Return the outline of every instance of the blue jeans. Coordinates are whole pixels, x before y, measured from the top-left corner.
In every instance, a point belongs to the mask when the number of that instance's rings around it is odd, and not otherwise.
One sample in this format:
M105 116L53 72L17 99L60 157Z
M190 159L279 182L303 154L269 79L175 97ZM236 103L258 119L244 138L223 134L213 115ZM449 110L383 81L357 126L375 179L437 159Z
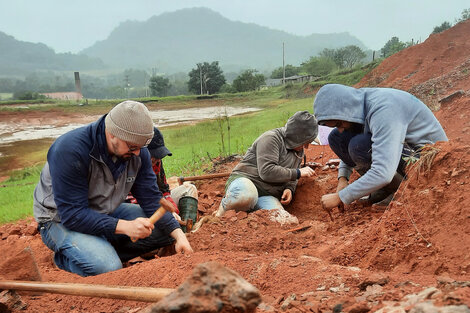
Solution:
M149 237L132 242L128 236L124 235L114 235L109 238L96 236L73 231L69 230L60 223L52 222L40 223L39 230L43 241L47 247L54 251L54 261L57 266L62 269L83 276L89 276L96 275L116 270L122 268L122 262L129 260L140 255L161 247L167 246L173 243L174 239L166 235L160 230L155 228ZM139 217L146 217L140 206L135 204L123 203L110 215L117 218L127 220L133 220Z
M252 181L244 177L239 177L232 181L228 187L224 196L221 202L221 204L225 210L230 210L252 212L261 209L269 210L276 209L283 209L283 207L279 200L273 196L258 196L258 191Z
M328 137L329 144L334 153L346 164L351 167L355 168L360 175L364 175L370 168L372 163L372 147L371 134L359 133L353 133L345 130L341 134L336 127L330 133ZM401 175L405 176L406 162L401 158L397 170ZM408 147L403 147L402 155L408 156L412 154L417 155L415 151Z

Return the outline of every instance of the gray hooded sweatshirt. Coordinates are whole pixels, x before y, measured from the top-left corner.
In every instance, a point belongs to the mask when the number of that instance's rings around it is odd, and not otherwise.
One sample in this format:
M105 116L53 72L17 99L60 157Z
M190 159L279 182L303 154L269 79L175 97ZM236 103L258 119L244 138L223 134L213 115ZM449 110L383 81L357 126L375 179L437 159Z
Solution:
M313 141L316 137L318 133L318 126L314 116L306 111L299 111L289 118L285 126L267 131L257 138L245 155L243 159L233 170L232 175L240 175L248 178L260 189L279 199L285 189L290 189L294 195L298 179L298 169L302 161L304 154L303 150L297 152L292 149Z
M339 192L339 196L342 202L348 204L383 187L391 182L398 166L403 148L405 143L412 147L421 147L427 144L432 144L438 141L447 141L447 137L442 127L429 108L414 96L404 91L388 88L362 88L358 89L336 84L330 84L322 87L317 94L314 103L314 113L319 122L329 120L339 120L362 124L364 128L364 133L372 134L372 161L371 168L361 177ZM343 162L340 162L338 177L344 177L348 179L353 170Z

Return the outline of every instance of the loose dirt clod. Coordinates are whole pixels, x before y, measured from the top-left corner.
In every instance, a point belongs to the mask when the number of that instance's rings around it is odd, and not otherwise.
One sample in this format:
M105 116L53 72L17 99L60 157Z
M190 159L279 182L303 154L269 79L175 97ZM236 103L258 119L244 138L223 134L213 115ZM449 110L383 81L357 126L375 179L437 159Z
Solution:
M14 256L6 259L3 263L0 263L0 270L1 276L5 279L17 280L38 281L42 281L41 276L31 248L27 247Z
M239 312L255 312L256 308L261 301L259 290L249 283L238 274L231 270L224 267L216 262L208 262L196 266L191 276L175 291L157 303L152 309L151 313L203 312L207 313L216 312L220 313Z

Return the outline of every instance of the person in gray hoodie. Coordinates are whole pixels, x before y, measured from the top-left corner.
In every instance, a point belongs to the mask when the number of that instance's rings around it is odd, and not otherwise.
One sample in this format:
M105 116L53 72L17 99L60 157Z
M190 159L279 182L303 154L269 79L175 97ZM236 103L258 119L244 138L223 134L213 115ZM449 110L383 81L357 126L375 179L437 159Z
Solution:
M381 202L381 205L388 205L405 175L406 162L401 157L406 156L419 157L419 151L425 144L432 144L438 141L447 141L447 137L442 127L429 108L414 96L404 91L388 88L357 88L336 84L328 84L319 89L313 104L314 113L319 124L335 128L330 134L328 140L331 148L341 160L338 171L338 185L335 193L324 195L321 200L323 207L328 210L354 201L366 197L369 204ZM362 176L349 185L349 178L354 168Z
M315 172L309 167L299 168L304 156L304 150L318 135L318 126L314 116L306 111L299 111L289 118L285 126L267 131L257 138L249 149L240 163L235 167L226 183L226 192L215 216L222 216L228 210L245 211L249 212L261 209L274 210L272 209L284 210L283 205L288 205L292 200L299 177L311 177Z

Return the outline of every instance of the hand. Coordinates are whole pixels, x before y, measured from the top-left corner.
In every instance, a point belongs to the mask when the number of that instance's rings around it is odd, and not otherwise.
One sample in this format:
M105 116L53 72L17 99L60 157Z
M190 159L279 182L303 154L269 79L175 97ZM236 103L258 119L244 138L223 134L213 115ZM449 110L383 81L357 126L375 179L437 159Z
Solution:
M327 194L322 196L321 201L322 207L327 210L337 207L342 204L343 204L340 198L338 193L330 193L332 194Z
M194 252L191 246L188 241L186 236L180 228L176 228L178 229L173 230L170 235L172 237L176 240L175 247L175 251L178 253L192 253Z
M285 189L282 195L281 200L281 204L286 205L287 205L291 202L292 198L292 191L289 189Z
M348 186L349 182L348 181L345 177L340 177L338 180L338 182L336 192L337 193L343 189Z
M148 237L152 232L154 225L150 222L148 218L139 217L139 218L130 221L126 220L119 219L116 227L115 234L124 234L130 237L134 241Z
M315 171L311 168L308 166L301 168L300 171L301 175L299 176L304 177L310 177L314 175L315 175Z
M170 188L170 190L171 190L179 186L180 185L179 182L179 178L177 176L173 176L168 178L167 177L167 182Z

